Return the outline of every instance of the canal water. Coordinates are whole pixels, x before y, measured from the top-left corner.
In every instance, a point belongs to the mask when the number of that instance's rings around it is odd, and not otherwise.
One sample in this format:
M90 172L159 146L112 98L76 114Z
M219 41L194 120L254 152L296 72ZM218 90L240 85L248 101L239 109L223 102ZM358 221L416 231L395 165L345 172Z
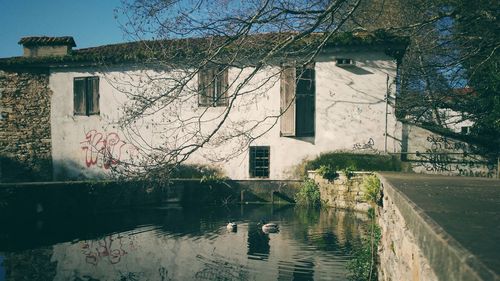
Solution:
M96 214L90 211L68 214L63 213L30 215L19 218L2 218L0 232L0 280L83 280L87 281L104 280L325 280L347 280L346 263L351 257L353 251L360 247L363 233L368 223L367 217L359 213L329 209L313 210L291 206L249 205L217 207L167 205L130 210L117 210L112 212ZM279 224L279 233L263 233L259 223L261 219ZM229 220L237 223L237 229L234 233L225 228Z

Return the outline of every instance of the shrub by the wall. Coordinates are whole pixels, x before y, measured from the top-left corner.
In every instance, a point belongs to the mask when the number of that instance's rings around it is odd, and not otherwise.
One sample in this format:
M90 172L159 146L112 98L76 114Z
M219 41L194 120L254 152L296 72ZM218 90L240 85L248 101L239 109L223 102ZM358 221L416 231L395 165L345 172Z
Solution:
M371 171L401 171L402 169L400 159L396 156L388 155L366 154L356 154L344 152L329 152L327 153L323 153L314 159L306 163L304 172L308 170L316 170L323 166L329 166L334 168L338 171L342 170Z

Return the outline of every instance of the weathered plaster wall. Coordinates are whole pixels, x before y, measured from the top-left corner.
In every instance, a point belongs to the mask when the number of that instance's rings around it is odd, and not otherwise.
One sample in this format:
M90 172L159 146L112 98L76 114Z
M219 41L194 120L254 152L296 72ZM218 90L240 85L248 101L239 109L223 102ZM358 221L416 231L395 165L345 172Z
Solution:
M101 69L99 73L91 69L51 70L50 85L53 92L51 120L52 128L54 170L56 178L71 177L83 178L105 176L108 172L104 159L88 148L105 139L112 138L117 145L108 148L118 157L134 158L135 148L140 149L159 142L162 132L169 146L182 140L185 132L169 130L157 124L161 121L182 117L186 119L201 113L206 108L198 108L196 95L186 93L182 102L161 113L135 123L135 132L120 130L116 123L121 115L122 106L130 102L117 85L124 85L123 81L135 76L136 82L147 72L162 78L172 74L129 68ZM305 158L312 158L322 152L335 150L362 151L384 151L386 108L387 78L393 94L396 63L382 52L344 53L339 52L331 55L324 54L316 61L316 134L314 138L292 138L280 137L279 123L272 119L265 121L255 134L268 129L267 133L251 144L270 146L270 179L284 179L297 177L291 171ZM249 164L247 146L239 139L217 143L222 138L235 130L245 128L269 115L279 115L280 93L279 76L273 76L263 89L251 96L238 98L227 122L212 142L192 155L189 162L219 165L231 179L249 179ZM73 77L100 76L100 116L73 116ZM211 118L218 119L225 108L209 108L201 131L205 132L217 123L206 121ZM389 105L388 134L400 139L393 110ZM356 61L356 68L340 68L335 65L335 57L349 57ZM238 69L229 69L229 80L242 79L252 71L247 67L240 74ZM253 80L260 81L267 79L278 72L278 68L268 68L257 75ZM395 152L399 151L399 143L388 138L388 151ZM194 78L187 87L195 90L198 82ZM193 128L184 126L186 132Z
M48 73L18 72L8 72L0 71L0 181L15 181L48 180L52 177L51 156L50 102L52 93L48 86L49 77Z
M473 149L469 144L461 141L433 133L428 130L414 126L405 124L403 127L403 150L409 153L406 157L411 164L413 171L419 173L423 173L447 175L473 176L480 177L496 177L497 169L497 165L478 155L474 154Z

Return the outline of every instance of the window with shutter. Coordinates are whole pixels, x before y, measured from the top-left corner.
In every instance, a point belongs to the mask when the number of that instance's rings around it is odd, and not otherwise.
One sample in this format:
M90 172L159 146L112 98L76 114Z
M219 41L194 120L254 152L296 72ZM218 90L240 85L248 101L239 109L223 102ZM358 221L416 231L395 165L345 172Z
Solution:
M88 103L87 101L88 107L88 115L98 115L100 114L99 105L99 78L97 77L91 77L87 78L87 87L88 85L87 95Z
M87 116L100 114L99 105L99 77L79 77L74 79L74 115L83 115Z
M227 106L228 104L227 94L228 88L228 67L219 67L217 68L207 68L199 70L198 79L198 83L199 95L198 104L205 107L212 106Z
M314 64L310 64L305 67L296 67L293 65L287 65L283 66L281 76L281 85L280 89L281 93L281 116L280 120L281 136L290 137L307 137L314 136L315 132L315 75Z
M306 68L297 68L296 97L296 136L301 137L314 136L315 130L315 73L314 66L307 66Z
M296 69L292 66L284 66L281 73L280 94L281 99L280 104L280 112L281 116L280 121L281 132L281 136L295 136L295 98L295 73Z
M86 112L86 93L85 95L86 89L86 85L85 78L74 78L74 115L87 115Z

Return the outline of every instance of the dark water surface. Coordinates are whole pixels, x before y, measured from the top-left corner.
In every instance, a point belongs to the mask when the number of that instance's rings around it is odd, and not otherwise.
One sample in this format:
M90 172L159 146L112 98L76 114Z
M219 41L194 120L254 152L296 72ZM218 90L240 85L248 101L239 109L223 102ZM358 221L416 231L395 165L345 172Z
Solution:
M97 214L87 211L77 214L58 214L30 216L15 218L0 218L0 280L228 280L347 280L346 264L353 249L359 247L361 240L360 234L367 225L367 217L358 213L328 209L324 210L309 210L291 206L247 205L215 208L211 207L168 205L164 206ZM263 218L280 225L280 233L264 234L257 222ZM233 220L239 225L236 232L227 231L226 225L229 220Z

